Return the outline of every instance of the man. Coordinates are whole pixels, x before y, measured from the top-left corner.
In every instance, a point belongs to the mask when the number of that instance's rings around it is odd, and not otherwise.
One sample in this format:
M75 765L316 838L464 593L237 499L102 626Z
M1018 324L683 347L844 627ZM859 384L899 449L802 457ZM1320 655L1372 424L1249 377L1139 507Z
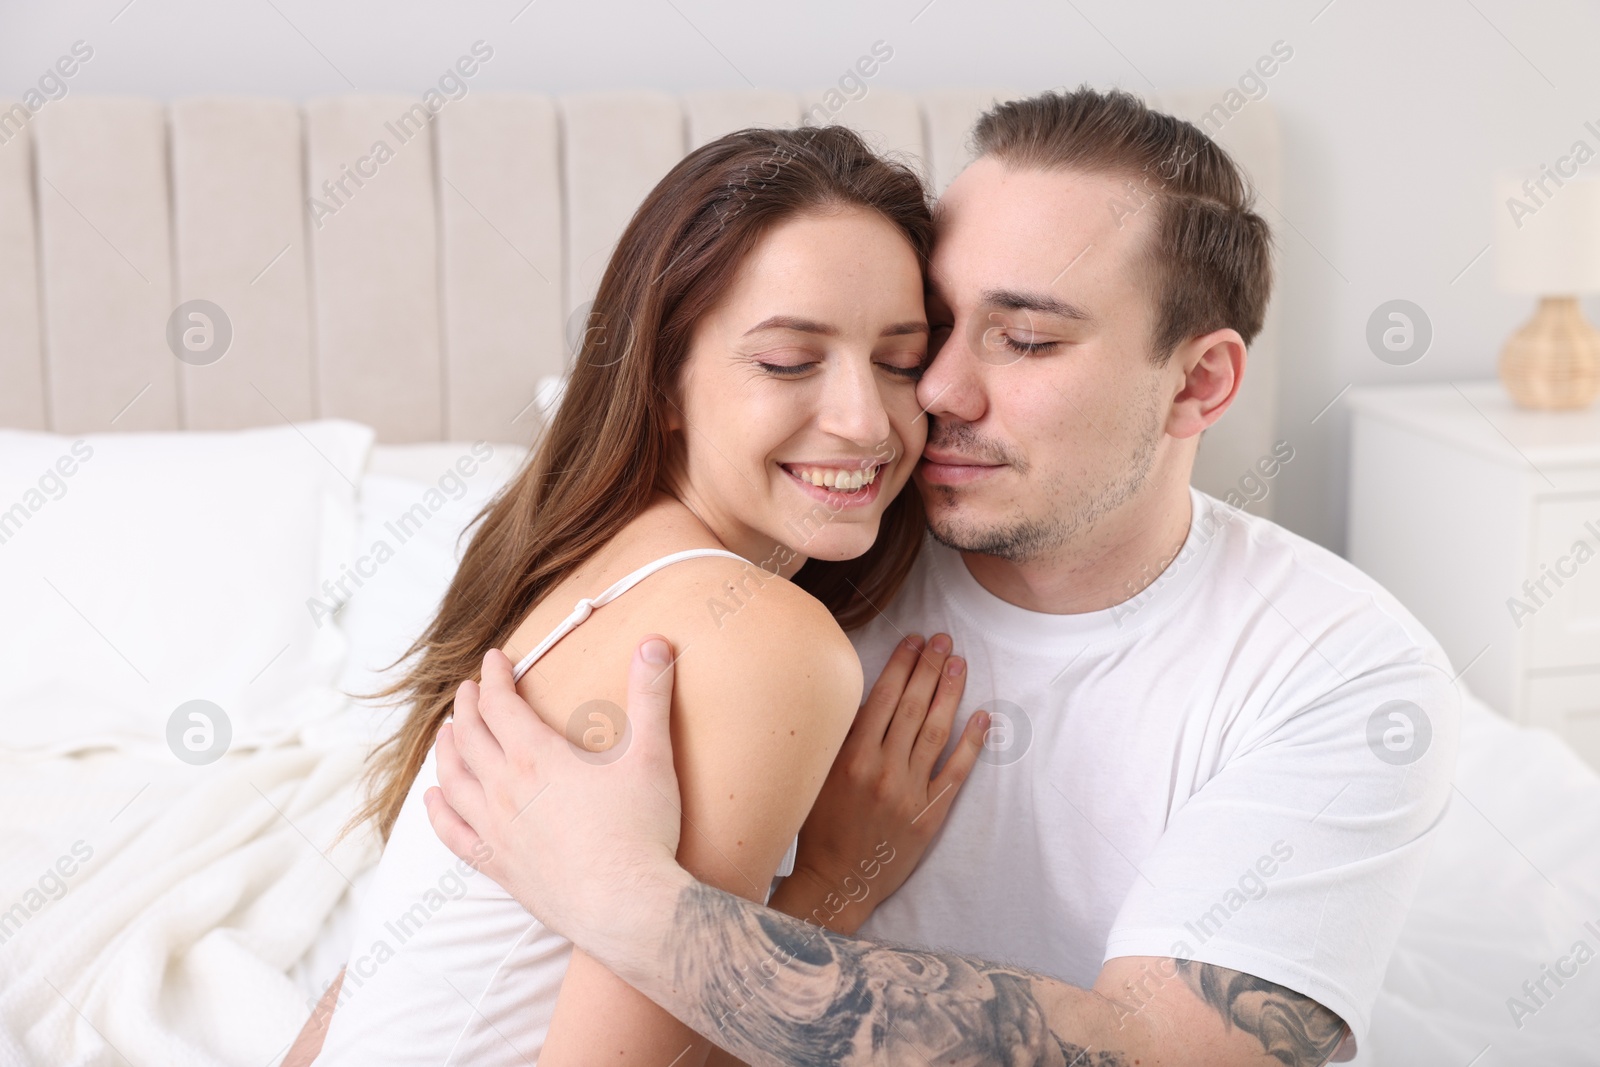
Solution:
M1200 131L1121 94L1082 90L998 105L976 125L977 158L944 194L928 299L935 354L918 388L932 425L917 479L933 534L900 595L853 638L868 675L926 652L902 635L945 630L969 662L965 707L992 712L991 740L921 865L909 876L848 817L802 833L801 867L840 886L866 916L856 940L695 883L673 860L680 829L666 720L672 673L663 641L646 641L634 665L632 748L606 767L568 758L566 744L516 697L503 655L488 654L481 686L464 683L438 747L443 791L427 798L436 831L463 858L493 853L483 867L546 923L734 1056L752 1063L1317 1064L1354 1055L1452 783L1459 702L1448 661L1430 635L1381 587L1333 554L1189 487L1199 437L1232 403L1269 296L1269 235L1234 164ZM841 759L866 760L920 714L869 701ZM834 774L818 810L873 794L862 774ZM922 737L941 750L961 724Z

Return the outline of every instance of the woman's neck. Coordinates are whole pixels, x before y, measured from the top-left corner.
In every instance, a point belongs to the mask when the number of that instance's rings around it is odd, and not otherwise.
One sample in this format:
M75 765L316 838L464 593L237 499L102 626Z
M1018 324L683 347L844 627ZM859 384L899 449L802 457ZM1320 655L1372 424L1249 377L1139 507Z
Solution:
M657 493L645 515L660 507L668 514L676 512L692 522L726 549L737 553L768 573L781 577L795 577L795 571L805 566L805 555L746 526L720 519L709 509L694 501L693 494Z

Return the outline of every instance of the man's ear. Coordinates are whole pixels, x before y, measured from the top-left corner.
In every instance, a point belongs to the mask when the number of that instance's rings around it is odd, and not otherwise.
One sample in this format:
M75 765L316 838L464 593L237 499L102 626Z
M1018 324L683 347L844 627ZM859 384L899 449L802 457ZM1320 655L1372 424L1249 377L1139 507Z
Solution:
M1225 328L1192 338L1178 346L1169 360L1169 370L1182 378L1174 383L1176 390L1165 429L1168 435L1182 439L1201 433L1217 421L1231 404L1241 384L1247 356L1246 344L1236 330Z

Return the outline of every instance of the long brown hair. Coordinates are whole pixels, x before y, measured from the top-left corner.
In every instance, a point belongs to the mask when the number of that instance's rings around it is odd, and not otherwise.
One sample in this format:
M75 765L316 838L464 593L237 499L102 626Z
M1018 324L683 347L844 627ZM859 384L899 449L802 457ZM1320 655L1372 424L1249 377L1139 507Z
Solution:
M775 224L809 211L856 205L878 212L899 228L925 267L932 240L932 221L924 187L911 169L877 157L854 131L834 126L782 130L745 129L706 144L681 160L646 197L621 237L599 285L559 409L521 471L474 520L472 538L435 618L400 660L417 659L400 681L373 696L400 697L410 710L397 733L374 752L366 802L350 826L373 818L385 840L462 679L477 678L484 653L502 644L549 591L636 518L665 483L671 442L666 409L696 323L730 287L743 260ZM886 509L877 541L863 556L845 561L808 560L792 580L827 606L845 629L860 625L892 597L913 563L924 530L923 506L912 483Z

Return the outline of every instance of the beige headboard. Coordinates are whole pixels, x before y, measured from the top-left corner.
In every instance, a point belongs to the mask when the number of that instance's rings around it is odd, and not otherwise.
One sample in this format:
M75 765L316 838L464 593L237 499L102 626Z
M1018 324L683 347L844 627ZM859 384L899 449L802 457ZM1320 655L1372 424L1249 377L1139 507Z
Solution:
M476 439L527 442L537 427L536 382L564 368L568 314L589 300L617 236L648 188L689 149L739 127L795 124L820 96L751 90L681 95L629 92L559 96L476 93L448 103L428 122L415 98L347 95L304 104L275 99L195 98L164 104L144 99L74 96L49 104L22 124L0 118L0 426L79 432L163 429L229 429L330 415L362 420L391 442ZM875 87L832 117L872 134L878 146L914 157L938 190L964 165L969 125L994 100L1022 94L969 91L906 93ZM1195 483L1211 492L1224 489L1270 447L1276 421L1275 332L1270 327L1252 350L1244 391L1225 419L1207 434ZM1270 106L1260 101L1229 117L1221 137L1271 201L1279 200L1279 139ZM168 320L178 304L205 299L222 308L234 333L226 356L204 367L179 361L167 345ZM1196 121L1224 95L1222 91L1156 96L1151 103Z

